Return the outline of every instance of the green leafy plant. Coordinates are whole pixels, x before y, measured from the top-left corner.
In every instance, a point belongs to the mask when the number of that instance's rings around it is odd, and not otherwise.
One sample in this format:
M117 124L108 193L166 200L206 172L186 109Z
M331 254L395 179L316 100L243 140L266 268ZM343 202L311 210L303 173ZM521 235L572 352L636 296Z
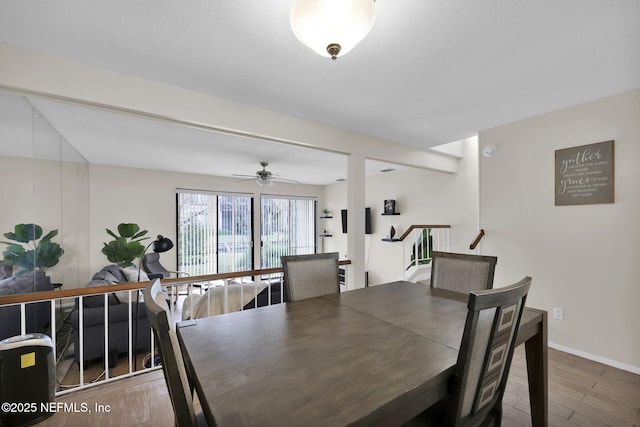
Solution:
M16 243L2 241L0 243L7 244L7 248L3 252L3 259L5 263L22 268L25 272L37 269L45 271L48 268L55 266L64 252L58 243L53 242L50 240L58 234L58 230L52 230L44 236L42 227L36 224L31 223L29 224L18 224L14 226L14 231L10 232L4 233L4 237ZM26 243L26 247L22 245Z
M103 242L104 246L101 252L106 255L109 261L123 268L130 267L135 267L134 260L143 256L145 251L145 247L140 242L149 238L144 236L147 234L148 230L141 230L137 224L129 223L120 223L117 228L119 235L108 229L105 231L115 239L107 243Z

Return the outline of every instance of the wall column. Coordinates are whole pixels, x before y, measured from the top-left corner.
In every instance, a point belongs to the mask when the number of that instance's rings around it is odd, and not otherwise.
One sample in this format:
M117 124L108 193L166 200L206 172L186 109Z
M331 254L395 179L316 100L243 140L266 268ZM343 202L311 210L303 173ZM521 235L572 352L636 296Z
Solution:
M348 159L347 213L347 240L348 258L353 262L349 269L348 267L347 286L349 290L364 287L365 283L365 188L365 156L361 153L350 153Z

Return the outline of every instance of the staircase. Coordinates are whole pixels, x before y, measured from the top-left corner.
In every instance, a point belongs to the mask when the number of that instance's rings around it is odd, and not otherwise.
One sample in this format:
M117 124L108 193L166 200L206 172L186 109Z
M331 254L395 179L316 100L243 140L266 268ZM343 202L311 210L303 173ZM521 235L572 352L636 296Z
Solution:
M421 283L430 279L431 271L431 253L433 250L440 251L448 251L450 242L450 225L411 225L403 235L394 241L402 242L403 246L403 256L404 264L403 275L401 279L414 282Z

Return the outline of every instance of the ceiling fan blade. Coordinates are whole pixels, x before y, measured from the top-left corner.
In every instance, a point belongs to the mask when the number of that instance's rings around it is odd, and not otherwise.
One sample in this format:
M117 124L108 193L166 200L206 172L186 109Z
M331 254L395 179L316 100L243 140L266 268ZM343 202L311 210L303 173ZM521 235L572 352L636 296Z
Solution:
M231 175L237 177L246 178L235 182L240 182L248 180L255 180L263 186L268 185L272 185L272 182L281 182L286 183L297 184L300 182L292 179L283 178L279 175L265 169L269 163L267 162L260 162L260 164L264 169L257 171L255 175L233 174Z
M255 177L249 177L234 181L234 183L238 183L243 182L255 180L258 179Z
M278 177L272 177L271 179L274 181L287 183L298 184L299 182L299 181L291 179L284 178Z

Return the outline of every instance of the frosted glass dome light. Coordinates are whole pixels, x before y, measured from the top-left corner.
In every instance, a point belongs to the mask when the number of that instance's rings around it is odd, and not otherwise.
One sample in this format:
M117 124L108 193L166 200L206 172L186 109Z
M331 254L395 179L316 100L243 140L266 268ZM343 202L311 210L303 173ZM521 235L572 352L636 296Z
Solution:
M310 48L321 56L330 57L335 60L339 54L344 55L350 51L370 33L375 20L375 13L374 0L293 0L290 17L290 22L293 32L300 42Z

